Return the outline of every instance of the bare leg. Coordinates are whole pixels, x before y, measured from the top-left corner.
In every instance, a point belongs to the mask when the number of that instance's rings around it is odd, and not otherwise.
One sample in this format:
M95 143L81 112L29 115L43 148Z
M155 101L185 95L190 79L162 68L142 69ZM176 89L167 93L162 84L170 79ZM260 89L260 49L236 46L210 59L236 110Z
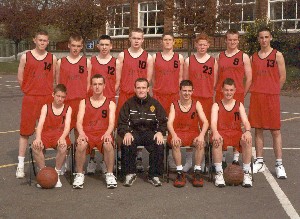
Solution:
M204 152L204 145L200 146L199 145L195 147L195 165L200 166L203 158Z
M218 148L217 146L216 148L215 143L212 148L213 157L214 163L221 163L222 161L222 154L223 156L222 151L222 144L219 144Z
M247 142L246 142L242 140L241 139L240 143L242 147L243 157L242 155L243 161L243 163L246 164L250 164L251 160L252 152L252 144L247 144Z
M56 163L56 168L57 170L61 170L63 163L64 163L67 152L67 146L58 146L57 148Z
M181 154L180 146L172 146L172 152L173 156L176 166L178 166L182 165Z
M263 150L264 144L263 129L255 129L255 141L256 153L256 157L263 157Z
M33 152L34 158L37 164L38 168L42 169L43 168L45 167L45 161L44 154L42 149L40 150L34 149L33 147Z
M86 141L81 141L77 144L75 156L76 162L76 167L77 173L83 173L83 167L85 162L86 156L86 150L88 145Z
M105 143L103 144L104 152L104 161L106 165L107 169L108 174L113 172L114 162L114 149L112 144L110 143Z
M282 159L282 142L281 131L279 130L270 130L271 134L272 134L273 142L273 147L276 159Z
M25 155L28 143L29 136L24 136L20 135L19 144L19 156L24 157L25 157Z

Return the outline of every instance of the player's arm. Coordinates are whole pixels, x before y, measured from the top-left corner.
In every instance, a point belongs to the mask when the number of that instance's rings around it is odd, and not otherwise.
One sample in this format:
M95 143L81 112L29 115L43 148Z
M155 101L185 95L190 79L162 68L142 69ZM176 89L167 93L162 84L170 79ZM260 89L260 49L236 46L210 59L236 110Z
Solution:
M148 53L147 64L147 79L149 82L150 83L151 83L153 72L154 63L153 62L153 57L149 54Z
M89 92L90 86L91 72L92 67L90 59L87 59L87 75L88 73L87 78L87 92Z
M245 76L246 81L245 82L244 92L244 96L246 96L248 92L252 82L252 71L250 59L248 55L244 53L243 54L243 60L244 64Z
M213 86L215 90L217 82L218 69L219 65L218 67L218 62L216 58L214 61L214 82Z
M43 127L47 113L47 106L46 104L42 106L41 112L38 123L36 130L36 138L33 142L33 147L38 150L42 150L43 148L43 144L41 139L41 135L43 128Z
M180 83L183 79L183 74L184 68L183 70L184 66L184 59L182 55L180 53L179 56L180 65L179 78L179 83L178 83L180 86Z
M79 108L78 112L77 119L76 127L79 134L78 140L77 141L81 140L86 141L88 141L88 138L85 133L83 129L83 120L85 113L85 105L86 107L85 99L84 99L80 101Z
M116 59L116 78L115 89L116 93L119 89L121 76L122 66L119 59Z
M189 60L190 58L189 57L185 59L183 69L183 80L188 80L189 78Z
M211 118L211 128L213 136L212 135L213 144L215 147L219 147L221 144L223 140L222 136L219 133L217 129L218 115L219 107L217 103L214 103L212 107Z
M59 79L60 81L60 73L61 59L59 59L56 64L55 70L56 84L59 84L60 83Z
M242 139L248 143L248 144L252 144L251 127L249 120L248 120L246 112L243 104L241 103L240 102L239 110L240 116L245 129L245 130L242 136Z
M155 81L155 68L156 54L153 54L152 58L153 56L153 65L154 67L153 68L152 81L151 85L152 83L152 87L154 87Z
M170 111L169 113L168 120L167 124L168 130L172 137L171 142L172 146L181 146L182 143L180 138L177 135L174 129L173 125L175 118L175 108L173 102L170 107Z
M203 108L200 102L198 100L196 103L196 109L199 119L202 121L203 125L201 131L199 135L195 140L195 143L198 144L203 145L205 141L204 138L209 126L209 124L205 114L203 110Z
M58 141L58 145L66 145L66 138L69 134L70 130L71 116L72 112L72 108L69 106L67 111L65 120L64 121L65 123L64 130L61 136Z
M110 101L109 108L109 123L108 128L104 135L101 138L101 140L104 140L104 142L112 142L111 133L113 132L114 128L115 119L116 105L113 101Z
M57 59L55 55L53 55L53 75L54 85L53 86L57 85L56 76L56 71Z
M216 90L216 88L218 80L220 68L219 62L219 58L220 54L218 54L216 58L217 66L218 66L216 70L215 68L214 74L215 72L215 83L214 90Z
M276 61L278 65L279 70L280 84L280 85L281 90L286 80L286 72L285 61L283 56L281 52L277 51L276 56Z
M23 54L20 59L20 62L18 68L18 74L17 76L20 87L22 88L24 74L24 70L26 62L26 54Z

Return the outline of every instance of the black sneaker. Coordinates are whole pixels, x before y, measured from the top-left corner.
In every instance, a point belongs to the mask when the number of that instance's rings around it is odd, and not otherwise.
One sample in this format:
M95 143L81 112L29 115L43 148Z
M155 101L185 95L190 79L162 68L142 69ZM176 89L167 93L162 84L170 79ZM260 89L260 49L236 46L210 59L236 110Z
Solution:
M148 181L149 182L155 186L156 187L162 186L162 182L161 184L159 177L152 177L154 178L149 178Z
M239 167L239 164L240 166L239 161L233 160L232 163L234 165L238 165Z

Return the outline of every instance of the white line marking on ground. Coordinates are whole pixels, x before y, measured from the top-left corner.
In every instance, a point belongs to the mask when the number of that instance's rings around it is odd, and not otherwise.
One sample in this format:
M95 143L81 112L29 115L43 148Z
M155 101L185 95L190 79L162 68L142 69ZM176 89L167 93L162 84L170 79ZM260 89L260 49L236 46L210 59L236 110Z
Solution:
M14 163L12 164L0 165L0 169L3 168L14 166L17 166L18 164L19 163ZM45 158L45 160L51 160L55 159L55 157L51 157L49 158ZM29 164L29 161L23 163L28 164Z
M14 130L10 131L6 131L0 132L0 134L5 134L10 133L19 132L21 130Z
M267 167L266 165L265 171L263 173L278 199L282 206L285 211L290 218L296 219L300 219L300 217L298 213L296 211L292 204L289 200L288 198L282 190L273 176ZM254 146L252 152L253 157L256 157L256 152Z
M290 121L295 119L299 119L300 117L294 117L290 118L281 120L279 120L283 122L286 121Z
M13 82L14 83L19 81L6 81L4 82L12 83Z
M300 148L282 148L282 150L300 150ZM264 147L264 149L269 150L273 150L273 147Z
M10 87L12 85L6 85L4 86Z

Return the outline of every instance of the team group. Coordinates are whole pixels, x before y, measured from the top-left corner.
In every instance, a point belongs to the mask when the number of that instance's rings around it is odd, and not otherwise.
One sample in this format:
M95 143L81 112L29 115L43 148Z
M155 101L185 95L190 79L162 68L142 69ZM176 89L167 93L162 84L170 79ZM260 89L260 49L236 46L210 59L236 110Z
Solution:
M160 178L163 174L164 138L168 130L168 143L172 152L168 158L168 164L176 170L177 176L174 182L174 187L183 187L186 183L186 174L192 167L193 150L186 151L186 164L182 166L180 146L193 146L195 151L193 178L192 184L196 187L202 187L201 167L206 135L210 127L211 133L213 160L216 172L215 185L219 187L225 187L222 164L226 161L225 152L228 146L234 146L233 164L239 165L239 153L243 154L242 158L244 174L243 187L252 187L252 180L250 170L252 144L251 127L255 129L256 159L253 166L253 173L264 172L263 148L264 144L263 131L270 130L273 138L273 146L276 160L275 167L277 178L287 178L282 162L282 141L280 129L280 91L286 79L286 73L283 54L270 46L272 38L271 31L266 28L260 29L257 34L260 50L250 57L238 49L239 39L239 32L230 28L225 35L227 49L214 58L207 53L209 46L209 37L203 33L198 35L194 41L197 52L184 60L183 56L173 51L174 41L173 35L167 33L162 36L162 52L158 52L152 56L142 49L144 38L142 29L136 28L131 31L129 36L130 46L114 58L110 53L112 46L111 38L105 34L100 37L97 46L99 54L89 59L80 54L83 47L83 40L81 36L75 35L71 36L68 43L69 55L58 60L53 54L46 51L49 41L47 31L38 31L33 39L36 47L21 56L18 72L18 80L24 95L22 103L18 163L16 178L24 178L24 160L29 137L36 131L36 137L32 146L35 159L40 170L45 166L44 149L49 148L57 149L55 168L59 176L65 173L62 169L68 148L71 142L69 136L70 130L74 129L76 141L76 150L75 154L76 172L72 188L83 188L84 180L84 167L86 155L91 154L87 172L95 172L94 150L95 146L104 156L106 183L108 188L118 187L113 171L115 160L112 134L117 126L119 151L118 156L121 162L121 171L124 178L124 186L131 186L137 178L136 173L142 167L142 155L136 146L143 145L149 153L149 162L148 181L155 186L161 186ZM251 91L249 114L249 121L244 106L244 97ZM63 186L58 176L56 187ZM150 83L152 87L152 97L150 93ZM119 94L118 101L114 98Z

